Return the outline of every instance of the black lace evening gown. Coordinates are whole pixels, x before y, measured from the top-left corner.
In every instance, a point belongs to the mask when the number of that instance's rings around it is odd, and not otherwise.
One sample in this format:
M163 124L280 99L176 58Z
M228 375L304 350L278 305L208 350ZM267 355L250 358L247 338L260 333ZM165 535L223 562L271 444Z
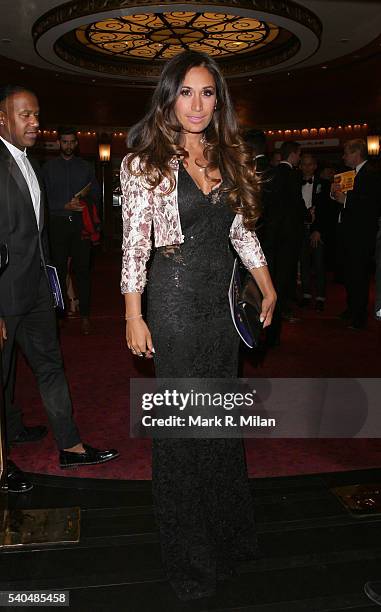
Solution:
M157 377L166 378L233 378L237 377L239 339L231 321L227 295L234 257L229 244L229 231L234 215L222 196L217 202L204 195L184 168L180 164L178 191L179 212L185 241L178 247L163 247L156 250L149 276L148 289L148 320L155 349L155 369ZM256 540L252 500L249 488L242 439L155 439L153 443L153 491L156 516L159 526L163 560L171 583L180 598L188 599L211 595L215 589L217 580L227 577L236 563L255 556Z

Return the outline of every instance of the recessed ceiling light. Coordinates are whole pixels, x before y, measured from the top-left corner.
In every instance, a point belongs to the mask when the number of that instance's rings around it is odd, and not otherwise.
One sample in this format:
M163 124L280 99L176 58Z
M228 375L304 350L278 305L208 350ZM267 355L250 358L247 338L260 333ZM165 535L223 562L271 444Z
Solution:
M326 65L321 66L321 69L325 69L324 70L328 68L328 66Z
M20 66L20 70L25 70L25 66Z
M248 81L251 82L254 80L251 78L249 78Z

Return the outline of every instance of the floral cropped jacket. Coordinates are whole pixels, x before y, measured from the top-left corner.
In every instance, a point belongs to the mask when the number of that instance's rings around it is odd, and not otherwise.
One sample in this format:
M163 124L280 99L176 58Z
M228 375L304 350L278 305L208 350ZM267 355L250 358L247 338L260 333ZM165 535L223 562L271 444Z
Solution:
M184 237L182 233L177 198L177 187L169 194L165 193L169 186L169 179L164 179L161 184L153 190L148 188L143 175L137 176L128 171L127 156L122 160L120 178L122 191L123 243L122 248L123 252L121 286L122 293L137 292L142 293L146 283L146 265L150 255L151 247L151 231L153 222L155 247L178 245L184 242ZM241 215L236 214L230 229L230 240L246 268L251 269L267 265L266 260L255 232L245 229ZM135 157L132 168L135 172L139 167L139 160ZM174 160L173 164L177 186L178 163Z

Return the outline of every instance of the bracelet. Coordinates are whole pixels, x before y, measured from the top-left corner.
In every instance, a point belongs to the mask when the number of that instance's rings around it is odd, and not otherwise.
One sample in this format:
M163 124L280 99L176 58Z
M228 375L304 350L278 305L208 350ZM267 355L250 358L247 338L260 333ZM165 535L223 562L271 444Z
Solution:
M140 314L139 315L127 316L125 316L125 320L128 321L128 320L141 318L144 315Z

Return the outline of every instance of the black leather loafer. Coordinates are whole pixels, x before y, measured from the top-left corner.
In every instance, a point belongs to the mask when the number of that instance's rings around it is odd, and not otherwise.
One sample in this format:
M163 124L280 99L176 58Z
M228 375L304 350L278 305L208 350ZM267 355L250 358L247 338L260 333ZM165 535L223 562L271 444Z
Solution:
M7 465L7 474L8 492L13 493L24 493L29 491L33 488L32 484L26 476L12 461L8 460Z
M381 581L370 581L365 584L364 589L365 593L369 598L371 600L375 603L379 605L381 605Z
M77 453L61 450L59 456L60 466L62 469L75 468L88 465L92 465L104 463L119 457L119 453L116 449L105 450L101 450L94 448L87 444L83 444L85 451L84 453Z
M11 440L10 445L16 445L31 442L35 442L40 440L46 436L48 432L47 426L37 425L39 426L32 426L30 427L26 426L20 431L16 437Z

